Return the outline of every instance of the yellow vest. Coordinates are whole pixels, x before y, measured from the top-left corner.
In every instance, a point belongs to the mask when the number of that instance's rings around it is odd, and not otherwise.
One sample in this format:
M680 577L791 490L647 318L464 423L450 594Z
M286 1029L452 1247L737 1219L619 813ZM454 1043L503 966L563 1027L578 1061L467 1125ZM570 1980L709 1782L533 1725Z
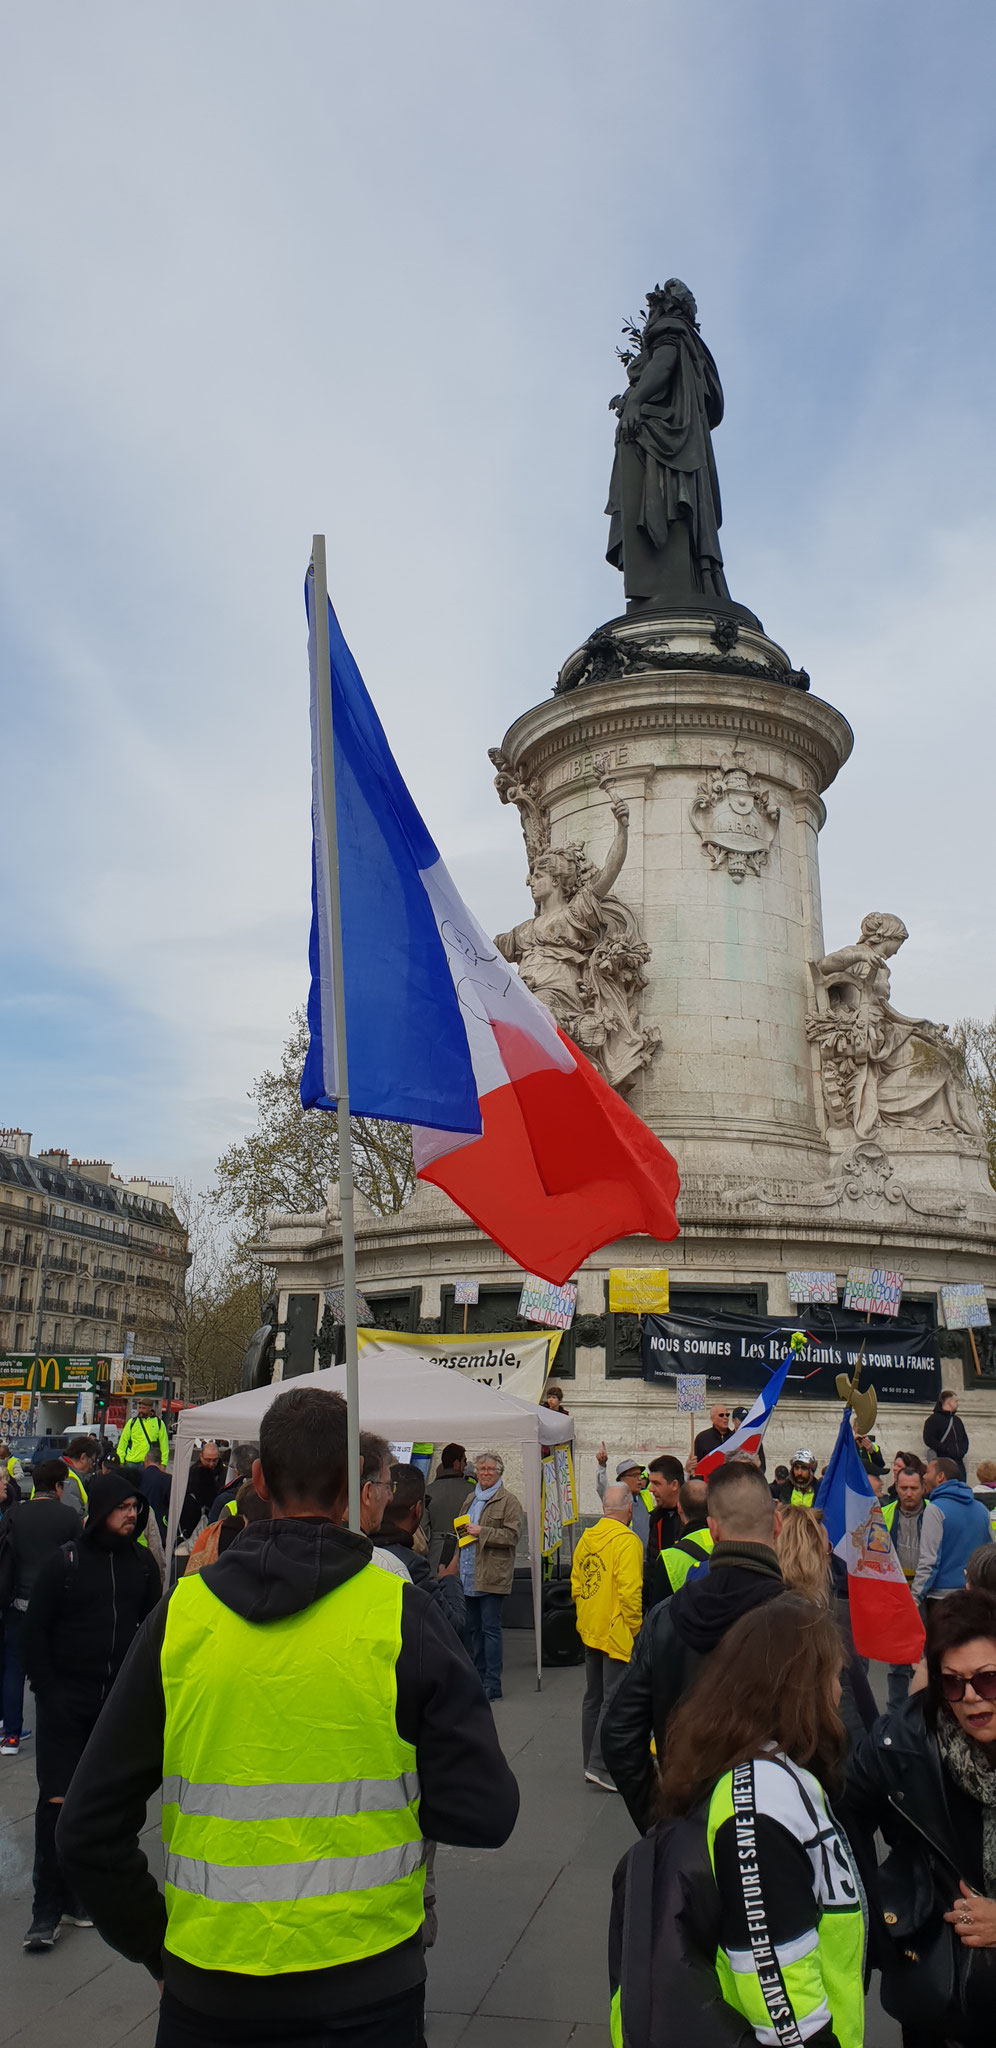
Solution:
M400 1652L403 1581L372 1564L301 1612L263 1625L246 1621L223 1604L199 1575L181 1578L169 1602L161 1660L164 1694L163 1833L166 1855L167 1949L195 1967L264 1976L335 1966L383 1953L415 1934L424 1920L424 1847L418 1819L419 1786L414 1746L401 1740L396 1726L396 1664Z
M678 1545L670 1546L660 1552L660 1561L666 1573L673 1592L679 1590L692 1570L712 1552L714 1540L709 1529L705 1528L693 1531L679 1539ZM701 1559L692 1555L681 1546L686 1544L692 1546L701 1553Z

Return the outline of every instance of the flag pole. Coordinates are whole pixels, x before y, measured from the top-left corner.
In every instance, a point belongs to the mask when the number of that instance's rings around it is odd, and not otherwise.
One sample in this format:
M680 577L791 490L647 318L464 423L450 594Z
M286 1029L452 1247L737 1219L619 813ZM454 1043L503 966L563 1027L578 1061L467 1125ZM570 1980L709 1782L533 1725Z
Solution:
M325 535L314 535L311 566L316 655L318 727L322 807L327 845L329 884L330 939L336 1055L336 1087L343 1278L347 1420L348 1516L350 1529L360 1531L360 1478L356 1267L352 1154L349 1100L341 908L334 758Z

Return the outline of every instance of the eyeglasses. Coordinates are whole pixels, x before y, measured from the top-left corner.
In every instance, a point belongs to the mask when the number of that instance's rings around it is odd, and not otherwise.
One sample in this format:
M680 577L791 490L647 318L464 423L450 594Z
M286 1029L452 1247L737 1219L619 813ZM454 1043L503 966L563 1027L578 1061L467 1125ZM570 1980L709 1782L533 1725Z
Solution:
M377 1478L373 1478L362 1483L374 1487L375 1486L387 1491L393 1495L396 1489L396 1483L391 1479Z
M971 1686L977 1698L987 1702L996 1702L996 1669L990 1668L977 1671L967 1678L954 1673L942 1672L940 1676L940 1688L943 1698L949 1703L960 1703L965 1699L967 1686Z

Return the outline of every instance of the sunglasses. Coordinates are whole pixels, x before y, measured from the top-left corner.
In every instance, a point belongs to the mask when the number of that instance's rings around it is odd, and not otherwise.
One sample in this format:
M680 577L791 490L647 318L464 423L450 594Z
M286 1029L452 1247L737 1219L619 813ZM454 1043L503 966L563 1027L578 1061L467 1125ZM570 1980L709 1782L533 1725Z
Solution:
M967 1679L956 1674L941 1672L940 1677L940 1688L943 1698L949 1703L959 1703L964 1700L967 1686L971 1686L978 1699L988 1702L996 1702L996 1669L990 1668L977 1671Z

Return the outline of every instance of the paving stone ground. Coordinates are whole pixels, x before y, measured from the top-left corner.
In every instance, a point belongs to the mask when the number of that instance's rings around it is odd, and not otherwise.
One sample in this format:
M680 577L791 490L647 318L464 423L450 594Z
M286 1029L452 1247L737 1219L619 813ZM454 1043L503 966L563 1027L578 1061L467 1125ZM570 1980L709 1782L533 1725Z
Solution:
M600 2048L608 2048L605 1946L612 1871L634 1835L621 1800L584 1784L580 1763L579 1730L583 1674L577 1670L544 1672L542 1693L536 1693L532 1635L509 1632L506 1639L505 1699L494 1707L503 1744L521 1786L522 1806L516 1830L503 1851L479 1852L440 1848L437 1861L440 1935L429 1963L427 2048ZM25 1955L20 1942L30 1919L30 1878L35 1787L32 1741L16 1761L0 1761L0 2039L6 2048L118 2048L154 2048L156 1992L146 1973L117 1957L95 1932L66 1928L50 1955ZM866 2048L899 2048L899 2031L881 2012L874 1992L868 2008ZM158 1822L151 1813L145 1843L154 1866L159 1859Z

